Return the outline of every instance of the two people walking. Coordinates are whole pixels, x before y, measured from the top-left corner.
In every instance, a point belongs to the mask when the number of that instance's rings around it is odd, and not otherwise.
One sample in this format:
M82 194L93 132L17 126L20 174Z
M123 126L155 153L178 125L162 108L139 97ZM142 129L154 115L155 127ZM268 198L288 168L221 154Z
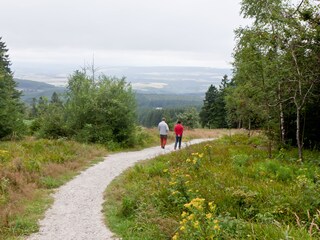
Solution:
M160 135L160 142L161 148L163 148L164 149L167 142L167 137L169 132L169 128L166 122L166 118L162 118L162 121L158 124L158 128ZM176 125L174 127L174 131L176 136L175 141L174 149L176 150L177 146L181 149L181 144L183 132L184 129L182 124L181 121L178 121Z

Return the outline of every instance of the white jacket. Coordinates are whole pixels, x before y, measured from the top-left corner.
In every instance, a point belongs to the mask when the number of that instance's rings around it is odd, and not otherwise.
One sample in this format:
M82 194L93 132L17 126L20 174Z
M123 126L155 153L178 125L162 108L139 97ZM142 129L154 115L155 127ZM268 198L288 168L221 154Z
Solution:
M160 135L167 135L169 131L169 128L166 122L165 121L161 121L158 125L158 130L159 128Z

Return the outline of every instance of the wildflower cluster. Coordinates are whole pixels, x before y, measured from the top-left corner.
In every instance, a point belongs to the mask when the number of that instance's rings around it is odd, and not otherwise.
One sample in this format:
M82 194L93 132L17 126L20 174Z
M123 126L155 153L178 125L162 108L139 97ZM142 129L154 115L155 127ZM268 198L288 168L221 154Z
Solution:
M182 209L183 204L187 203L192 196L192 192L189 187L190 181L191 176L189 174L185 174L183 173L179 170L175 170L170 176L169 186L168 189L170 193L169 198L169 200L177 206L181 206Z
M184 173L181 169L185 169L185 167L181 168L177 167L179 168L169 171L168 169L164 169L163 172L169 175L170 179L168 188L170 192L169 200L177 206L180 206L181 210L184 204L190 201L190 199L195 198L198 190L193 190L190 185L192 178L189 174ZM186 159L186 161L181 164L185 164L189 165L187 169L194 170L198 170L201 166L201 162L205 154L196 152L191 154L191 157ZM193 170L193 174L195 173Z
M203 240L212 239L217 239L220 231L219 220L215 219L216 205L213 204L213 202L206 203L205 198L194 198L188 203L184 204L185 210L181 215L182 220L180 221L180 225L178 230L172 238L173 240L182 239L196 239Z
M199 169L201 165L201 161L204 155L205 154L201 153L195 152L197 153L193 153L191 154L192 158L190 159L191 158L187 158L186 162L189 163L191 163L194 169L197 170Z
M182 213L179 227L172 238L173 239L215 239L218 237L220 230L219 222L215 217L216 207L212 202L208 202L203 198L199 198L199 190L195 188L194 179L196 179L200 169L203 165L205 158L204 153L194 152L184 161L179 163L184 167L177 166L176 169L164 169L163 172L168 175L169 179L168 185L169 195L168 199L177 207L179 208ZM207 145L204 150L211 150L211 146ZM190 172L186 173L182 170L187 168Z

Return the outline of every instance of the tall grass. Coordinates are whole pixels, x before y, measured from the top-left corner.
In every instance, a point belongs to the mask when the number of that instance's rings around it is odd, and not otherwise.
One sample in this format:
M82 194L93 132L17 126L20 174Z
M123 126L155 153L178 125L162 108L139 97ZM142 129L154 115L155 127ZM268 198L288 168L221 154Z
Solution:
M106 154L106 148L81 144L72 141L60 140L36 140L32 138L28 138L20 141L14 141L0 142L0 239L14 239L38 230L37 221L51 202L49 195L52 189L58 187L70 179L82 169L86 167Z
M111 184L106 192L106 202L104 209L107 223L113 231L124 239L259 239L320 239L320 189L320 152L306 152L304 162L298 161L295 149L275 151L273 159L269 159L266 150L267 143L263 136L234 135L226 136L219 140L193 146L177 152L138 164L128 170Z

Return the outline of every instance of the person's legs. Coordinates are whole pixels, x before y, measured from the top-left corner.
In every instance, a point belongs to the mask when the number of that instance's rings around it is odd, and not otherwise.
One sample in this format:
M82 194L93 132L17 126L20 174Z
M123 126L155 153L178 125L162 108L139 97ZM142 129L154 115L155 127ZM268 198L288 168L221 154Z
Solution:
M167 141L167 135L164 135L163 140L163 147L164 149Z
M176 149L178 143L179 137L177 135L175 141L174 149Z
M161 148L165 148L166 143L167 139L167 135L160 135Z
M180 149L181 149L181 145L182 137L181 135L179 138L178 136L179 148Z
M160 143L162 149L163 147L163 135L160 135Z

